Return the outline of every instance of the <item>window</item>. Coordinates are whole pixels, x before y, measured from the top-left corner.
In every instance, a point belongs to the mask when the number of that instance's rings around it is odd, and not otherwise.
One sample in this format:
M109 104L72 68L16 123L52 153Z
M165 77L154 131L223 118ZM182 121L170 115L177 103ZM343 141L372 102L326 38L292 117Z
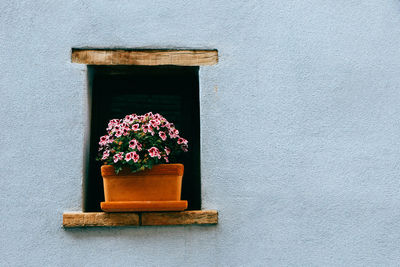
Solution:
M184 153L179 161L184 164L185 168L182 186L182 200L188 200L188 210L201 210L200 163L200 128L198 67L166 66L88 66L88 74L91 81L91 119L89 165L84 186L84 211L100 211L100 202L104 200L103 186L100 171L101 162L96 161L99 137L105 134L105 129L109 120L116 118L122 118L127 114L144 114L150 111L161 114L174 123L184 137L189 141L190 149L188 153Z
M85 144L89 144L86 155L86 170L84 178L83 212L63 212L63 227L120 226L209 224L218 224L218 210L201 210L200 173L200 118L199 95L199 66L218 64L218 50L212 50L109 49L72 49L72 62L88 65L88 87L90 112L90 137ZM188 200L188 211L178 212L162 212L108 213L100 212L100 202L104 199L102 180L100 173L100 163L95 161L97 153L99 137L104 134L108 120L115 118L121 118L125 115L131 113L143 114L149 111L161 114L174 123L188 141L190 146L190 152L184 154L180 160L185 166L182 188L182 199Z

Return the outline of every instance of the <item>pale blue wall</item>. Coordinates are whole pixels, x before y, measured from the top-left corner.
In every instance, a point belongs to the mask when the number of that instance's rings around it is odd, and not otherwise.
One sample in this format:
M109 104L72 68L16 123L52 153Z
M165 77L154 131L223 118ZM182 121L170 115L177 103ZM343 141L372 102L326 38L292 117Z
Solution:
M7 266L235 266L396 266L400 261L400 14L400 1L388 0L206 1L4 1L0 1L0 167L1 175L0 266ZM220 210L220 225L212 227L196 226L65 230L61 227L63 210L80 210L84 135L87 128L86 66L70 63L71 47L168 47L215 48L219 50L220 62L215 66L201 68L202 183L204 208L214 208Z

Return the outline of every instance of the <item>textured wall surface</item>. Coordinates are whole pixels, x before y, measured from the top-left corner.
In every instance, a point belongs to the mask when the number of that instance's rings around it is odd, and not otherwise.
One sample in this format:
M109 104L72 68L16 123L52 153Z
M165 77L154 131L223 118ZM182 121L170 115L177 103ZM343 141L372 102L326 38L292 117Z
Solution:
M1 173L0 190L0 266L302 266L395 266L400 262L400 122L400 0L274 1L4 1L0 2L0 169ZM108 47L217 48L220 55L219 65L200 68L202 151L202 174L203 206L220 210L220 225L214 226L120 228L63 230L62 211L80 210L85 135L88 128L86 66L70 63L71 47Z

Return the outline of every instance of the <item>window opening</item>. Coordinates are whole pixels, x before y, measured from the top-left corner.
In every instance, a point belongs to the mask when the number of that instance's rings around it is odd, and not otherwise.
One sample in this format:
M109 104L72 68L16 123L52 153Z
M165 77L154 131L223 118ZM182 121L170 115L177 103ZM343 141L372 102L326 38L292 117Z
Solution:
M95 160L97 153L99 136L104 135L108 120L116 118L122 118L127 114L144 114L148 112L159 113L174 123L189 142L189 153L183 153L179 161L184 164L185 168L182 184L182 200L188 200L188 210L201 210L200 159L200 124L198 67L164 66L98 66L88 65L89 89L91 108L90 142L89 157L84 185L83 211L101 211L99 202L104 201L103 185L100 170L101 163Z

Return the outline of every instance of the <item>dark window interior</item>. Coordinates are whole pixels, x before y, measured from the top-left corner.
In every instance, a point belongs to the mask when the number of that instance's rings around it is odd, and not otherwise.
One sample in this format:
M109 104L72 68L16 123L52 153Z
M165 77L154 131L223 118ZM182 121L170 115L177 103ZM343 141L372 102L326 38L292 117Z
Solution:
M105 134L105 129L110 119L121 118L130 113L143 114L148 112L159 113L175 124L181 135L189 140L189 152L182 155L179 161L183 163L185 167L182 189L182 200L188 200L188 209L195 210L201 209L200 174L200 131L198 67L158 66L88 66L89 86L89 93L91 97L91 123L89 157L84 186L84 211L100 211L100 202L104 200L102 177L100 173L101 162L96 161L99 137Z

